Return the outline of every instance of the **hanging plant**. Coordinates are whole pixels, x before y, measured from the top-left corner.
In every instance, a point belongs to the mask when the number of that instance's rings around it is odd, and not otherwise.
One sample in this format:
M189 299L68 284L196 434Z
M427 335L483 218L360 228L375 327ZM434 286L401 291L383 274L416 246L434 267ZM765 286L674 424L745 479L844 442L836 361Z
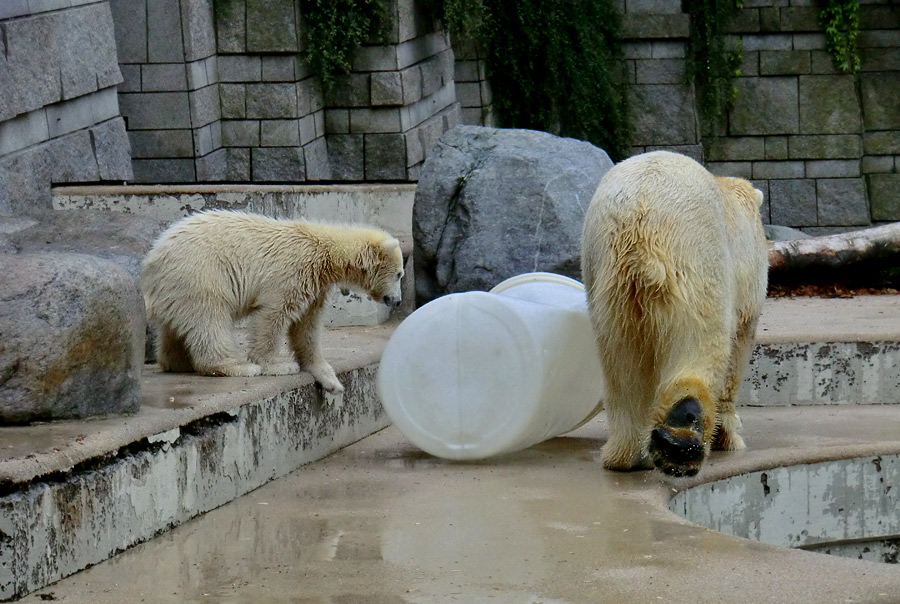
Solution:
M737 92L733 79L741 74L740 68L743 62L743 49L740 39L729 49L723 26L742 6L742 0L686 0L686 9L690 16L690 33L688 67L687 73L694 85L698 108L704 127L704 134L708 136L715 132L716 125L734 104Z
M857 46L857 39L859 31L859 0L828 0L827 6L820 14L820 20L825 30L826 38L826 49L831 55L835 68L844 73L855 73L859 71L861 64Z

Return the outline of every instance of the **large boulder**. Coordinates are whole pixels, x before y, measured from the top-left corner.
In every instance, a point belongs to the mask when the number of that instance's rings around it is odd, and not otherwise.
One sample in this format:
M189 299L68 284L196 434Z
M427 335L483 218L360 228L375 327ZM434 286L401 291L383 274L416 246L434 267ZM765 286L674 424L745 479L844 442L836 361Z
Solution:
M133 412L139 408L139 381L143 364L145 321L141 296L134 278L119 264L93 256L67 253L27 253L23 254L0 254L0 386L0 423L22 423L39 420L86 417L99 414Z
M586 142L554 136L543 132L462 126L446 132L426 160L418 183L413 210L414 260L417 302L421 304L445 294L473 290L488 290L505 279L525 272L548 271L580 279L581 230L585 212L601 177L614 165L604 151Z

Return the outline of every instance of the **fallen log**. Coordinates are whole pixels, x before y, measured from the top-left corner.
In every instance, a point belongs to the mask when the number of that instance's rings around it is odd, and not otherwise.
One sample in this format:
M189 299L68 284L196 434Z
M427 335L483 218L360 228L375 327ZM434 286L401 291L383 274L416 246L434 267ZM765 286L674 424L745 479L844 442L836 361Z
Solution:
M770 242L768 253L770 273L780 274L806 269L842 269L857 263L875 261L889 261L894 255L900 266L900 221L872 228L832 235L776 242Z

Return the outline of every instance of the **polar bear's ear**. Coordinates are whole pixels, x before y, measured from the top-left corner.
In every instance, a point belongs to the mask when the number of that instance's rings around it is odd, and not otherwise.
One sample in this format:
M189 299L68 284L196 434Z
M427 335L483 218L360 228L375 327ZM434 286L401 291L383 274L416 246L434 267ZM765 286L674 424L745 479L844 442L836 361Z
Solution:
M399 241L393 237L389 237L383 241L381 245L382 249L386 252L390 252L400 247Z
M754 188L754 191L756 203L758 207L761 207L764 200L764 196L761 190Z

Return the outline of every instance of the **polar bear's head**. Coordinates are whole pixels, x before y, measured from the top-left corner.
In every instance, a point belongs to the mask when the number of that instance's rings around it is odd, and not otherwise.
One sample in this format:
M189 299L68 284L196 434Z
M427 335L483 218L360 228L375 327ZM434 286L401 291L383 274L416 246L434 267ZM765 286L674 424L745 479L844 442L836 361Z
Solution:
M382 239L370 242L368 249L362 260L363 264L362 269L364 280L362 285L372 299L377 302L381 302L392 308L399 306L401 299L401 279L404 273L402 252L398 240L390 235Z

